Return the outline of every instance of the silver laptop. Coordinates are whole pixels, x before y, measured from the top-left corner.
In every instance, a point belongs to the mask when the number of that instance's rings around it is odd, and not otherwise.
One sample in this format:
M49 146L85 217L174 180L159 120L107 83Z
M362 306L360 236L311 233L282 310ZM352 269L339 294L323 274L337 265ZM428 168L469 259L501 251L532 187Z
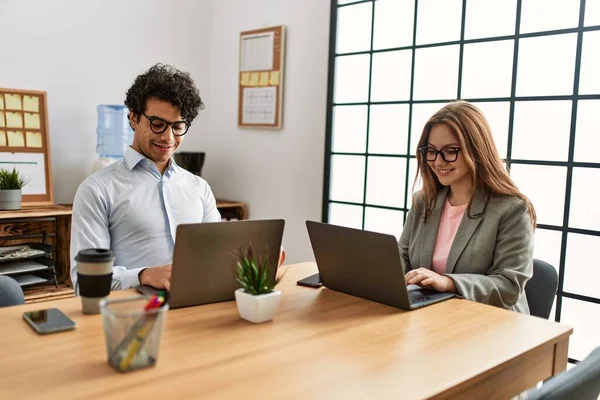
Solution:
M235 296L234 291L240 287L234 278L235 255L241 246L246 246L251 243L255 254L269 260L273 268L277 268L285 221L279 220L249 220L213 223L183 224L177 227L172 266L171 283L169 294L169 308L177 308L233 300ZM139 286L135 288L141 293L149 295L160 291L148 286Z
M405 310L412 310L455 297L453 293L441 293L436 291L423 289L414 285L407 287L401 262L397 240L395 236L317 222L307 221L306 224L322 284L328 288L348 294L399 308Z

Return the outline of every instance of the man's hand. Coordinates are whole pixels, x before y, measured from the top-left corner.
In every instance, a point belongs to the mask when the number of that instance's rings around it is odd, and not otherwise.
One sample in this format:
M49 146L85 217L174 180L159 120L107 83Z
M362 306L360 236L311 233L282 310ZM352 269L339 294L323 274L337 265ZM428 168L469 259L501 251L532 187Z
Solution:
M161 266L149 267L142 270L139 274L139 278L140 284L145 285L151 286L157 289L163 289L170 290L171 268L171 264Z
M456 293L456 288L453 280L446 276L440 275L431 270L422 267L415 270L409 271L405 276L407 284L415 284L427 289L434 289L440 292L451 292Z

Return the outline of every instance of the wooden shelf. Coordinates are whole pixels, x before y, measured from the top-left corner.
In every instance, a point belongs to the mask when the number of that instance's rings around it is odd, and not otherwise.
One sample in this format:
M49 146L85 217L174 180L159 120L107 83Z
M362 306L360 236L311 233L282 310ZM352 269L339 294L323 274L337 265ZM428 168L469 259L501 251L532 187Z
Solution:
M220 199L217 199L217 207L222 215L227 214L231 211L235 217L235 218L239 220L243 220L248 219L248 215L247 204L243 202Z
M0 211L0 220L32 218L38 218L62 216L71 216L72 211L70 206L56 205L50 205L48 206L24 206L22 209L13 211Z
M45 206L24 206L21 210L9 211L0 211L0 246L13 246L34 243L45 243L55 248L51 255L56 273L57 283L70 285L70 240L71 218L72 211L70 205L49 205Z

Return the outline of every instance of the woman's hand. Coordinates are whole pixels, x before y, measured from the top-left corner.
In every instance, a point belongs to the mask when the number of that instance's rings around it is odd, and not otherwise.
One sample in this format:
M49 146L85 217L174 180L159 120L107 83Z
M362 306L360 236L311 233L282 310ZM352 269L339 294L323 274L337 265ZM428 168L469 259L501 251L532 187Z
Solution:
M433 289L442 292L451 292L456 293L456 288L452 279L451 279L446 276L440 275L429 269L421 267L417 269L409 271L405 276L406 282L408 284L415 284L427 289Z

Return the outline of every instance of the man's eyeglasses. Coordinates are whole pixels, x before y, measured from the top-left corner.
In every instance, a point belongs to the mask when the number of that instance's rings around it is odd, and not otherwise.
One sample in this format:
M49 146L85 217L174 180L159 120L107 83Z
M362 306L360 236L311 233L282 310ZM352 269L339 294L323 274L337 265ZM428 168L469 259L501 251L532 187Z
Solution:
M452 162L456 161L460 150L460 148L452 147L447 147L443 148L439 151L431 147L425 146L419 148L419 151L424 158L428 161L435 161L439 153L445 162Z
M166 129L170 126L174 135L177 136L182 136L186 134L190 126L190 123L186 121L181 121L169 122L161 118L152 116L152 117L147 116L145 113L141 113L149 120L151 129L155 134L160 134L166 131Z

